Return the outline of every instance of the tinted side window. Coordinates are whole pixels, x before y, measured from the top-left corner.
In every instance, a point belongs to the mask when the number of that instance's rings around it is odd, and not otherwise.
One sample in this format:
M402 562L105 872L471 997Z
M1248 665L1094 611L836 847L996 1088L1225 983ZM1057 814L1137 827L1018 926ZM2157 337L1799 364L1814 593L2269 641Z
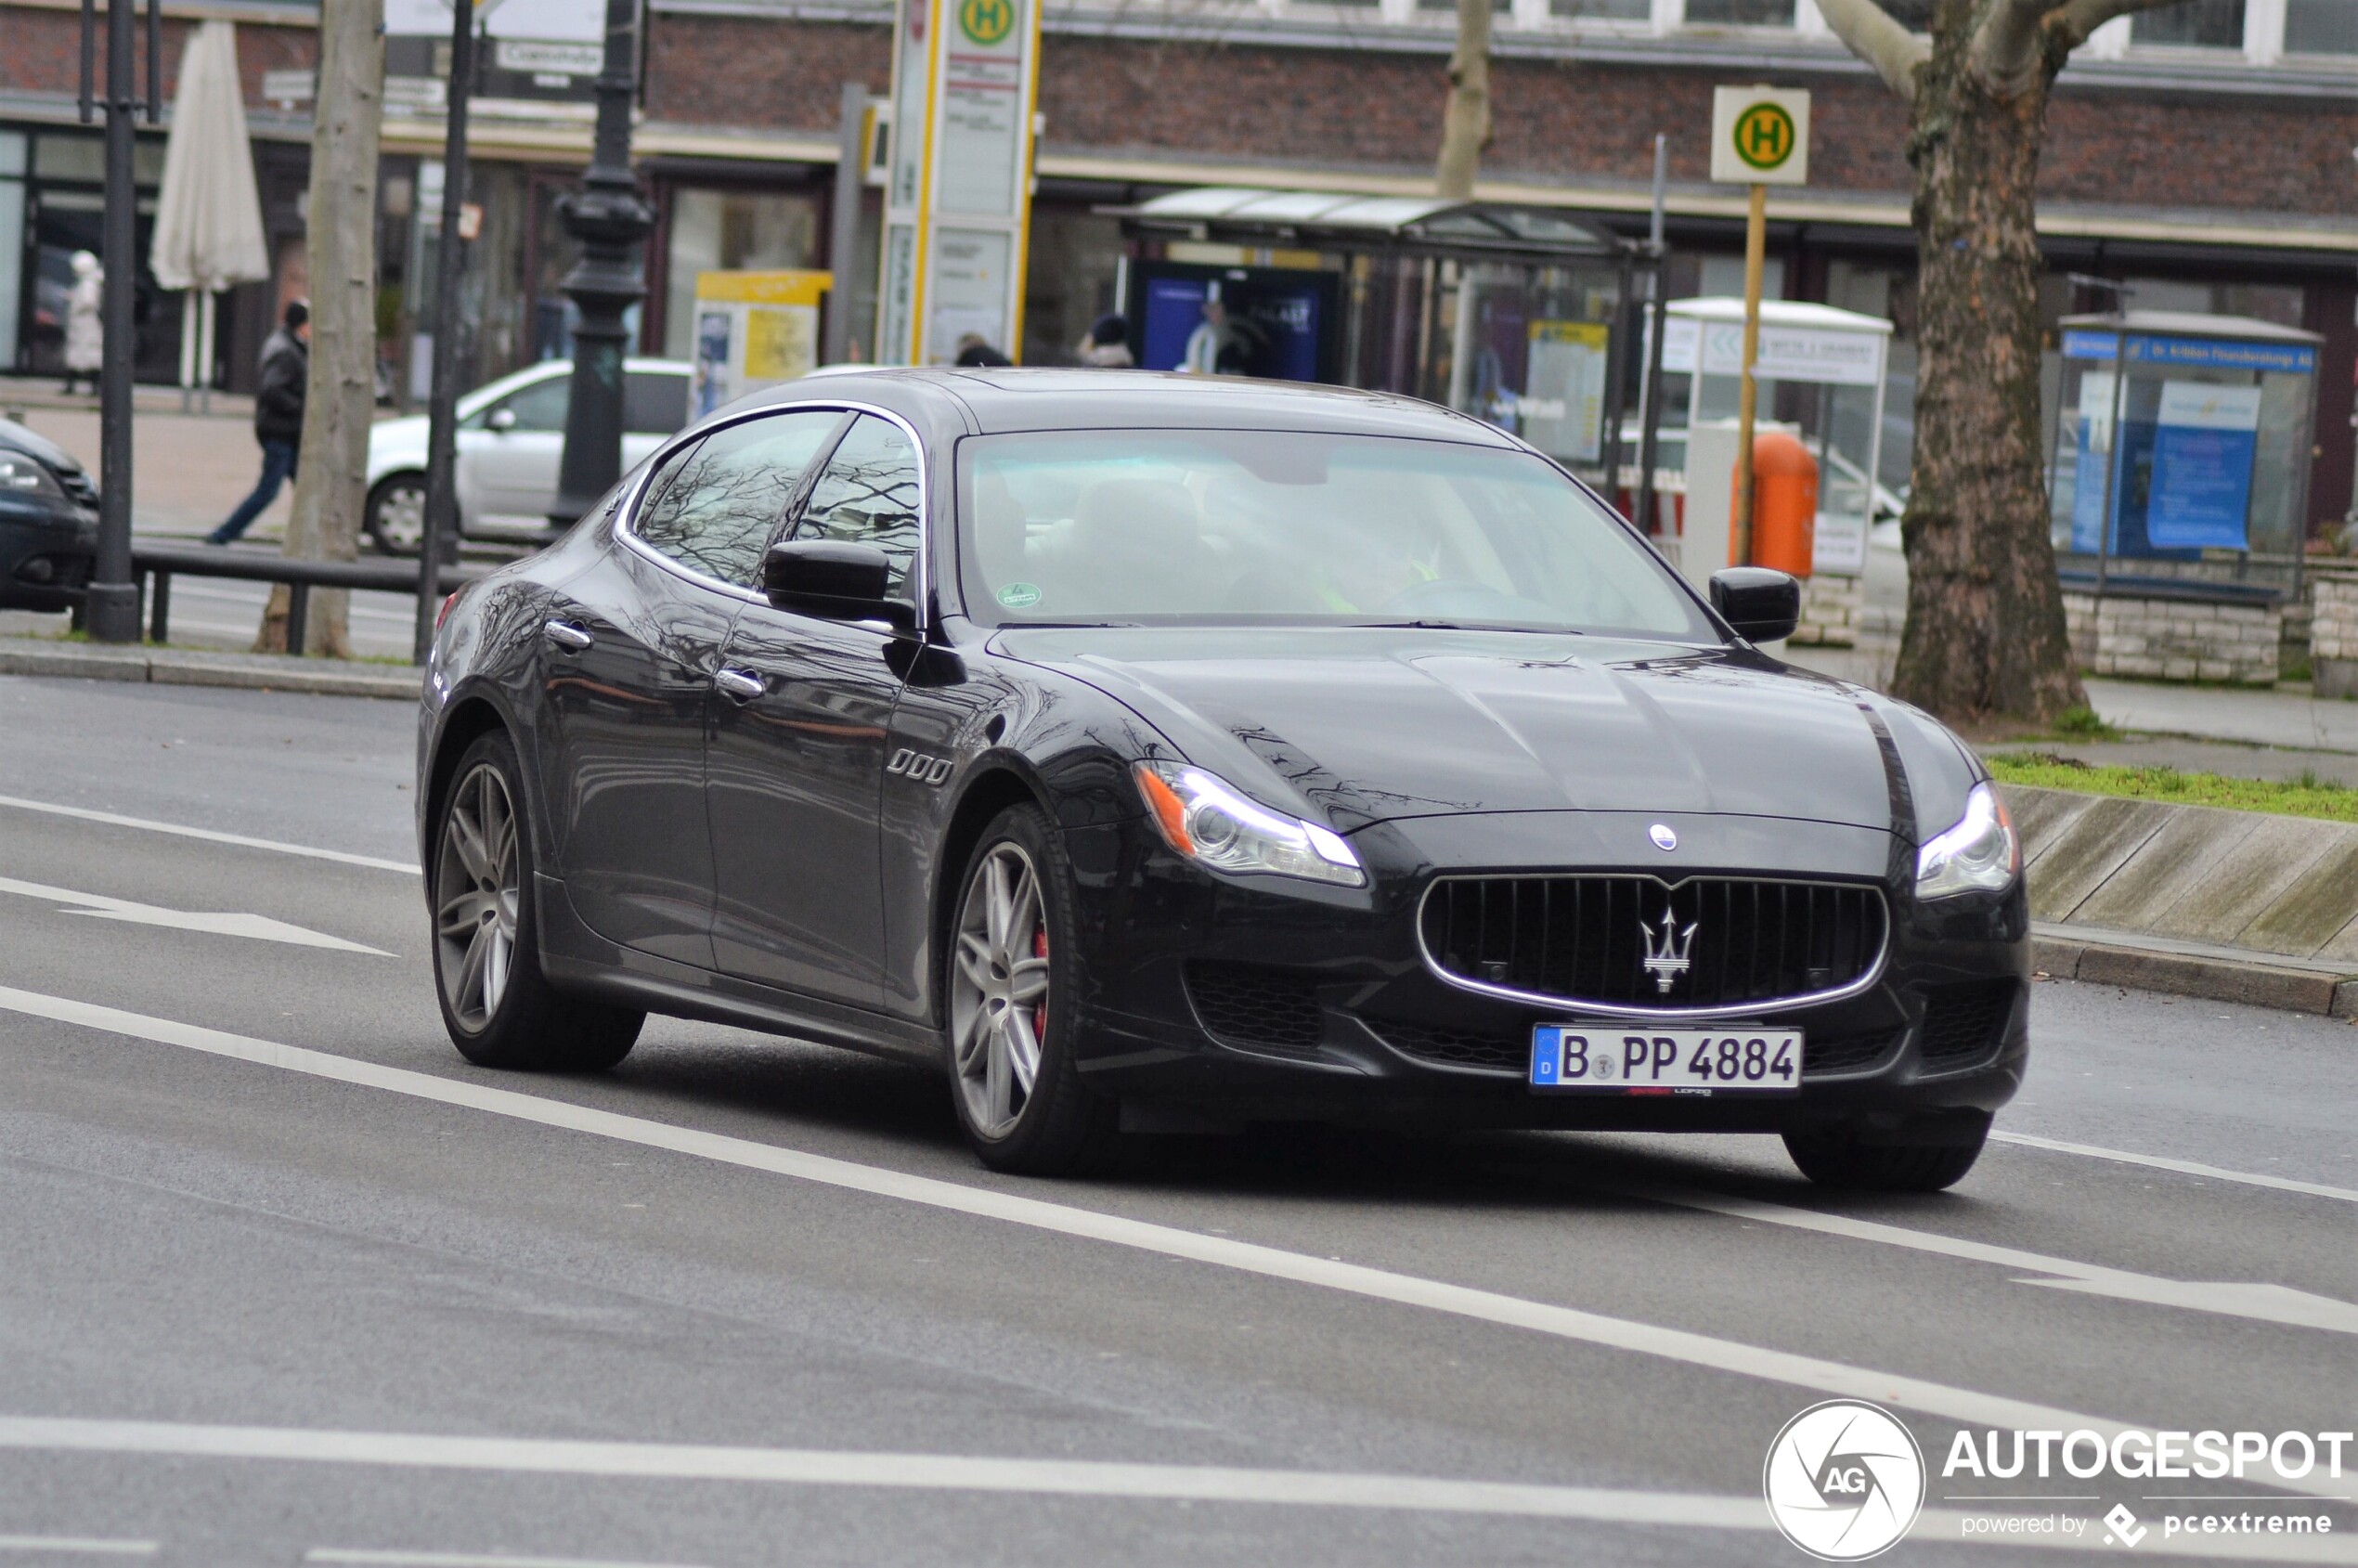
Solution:
M564 433L570 401L571 375L556 375L514 393L495 407L507 408L515 415L514 432Z
M623 427L629 434L668 435L681 429L687 422L690 378L683 374L640 371L626 374Z
M910 567L919 543L919 473L913 443L899 427L875 416L862 415L837 447L816 483L795 536L799 538L828 538L875 545L891 557L896 570L888 591L895 596L907 594Z
M636 532L645 543L700 574L739 586L752 587L758 579L759 561L783 519L791 493L843 416L827 410L784 413L727 427L670 456L654 477L637 520Z

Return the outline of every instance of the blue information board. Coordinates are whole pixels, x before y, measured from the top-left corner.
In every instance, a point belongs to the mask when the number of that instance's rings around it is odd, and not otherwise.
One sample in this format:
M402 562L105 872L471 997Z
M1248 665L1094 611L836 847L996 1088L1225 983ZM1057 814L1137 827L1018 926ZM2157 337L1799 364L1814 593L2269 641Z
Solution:
M2146 536L2156 549L2248 549L2248 526L2261 392L2258 387L2222 386L2188 382L2165 382L2154 438L2151 478L2145 513Z

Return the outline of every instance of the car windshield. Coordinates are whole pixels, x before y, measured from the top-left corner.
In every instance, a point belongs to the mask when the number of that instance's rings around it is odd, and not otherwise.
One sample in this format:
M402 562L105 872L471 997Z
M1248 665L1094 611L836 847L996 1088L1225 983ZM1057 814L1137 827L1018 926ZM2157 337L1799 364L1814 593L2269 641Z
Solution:
M1256 431L1190 430L1028 433L970 438L960 445L961 565L968 609L987 624L1257 624L1421 625L1560 631L1616 631L1682 640L1717 640L1705 618L1659 560L1592 499L1537 456L1496 447L1390 437Z

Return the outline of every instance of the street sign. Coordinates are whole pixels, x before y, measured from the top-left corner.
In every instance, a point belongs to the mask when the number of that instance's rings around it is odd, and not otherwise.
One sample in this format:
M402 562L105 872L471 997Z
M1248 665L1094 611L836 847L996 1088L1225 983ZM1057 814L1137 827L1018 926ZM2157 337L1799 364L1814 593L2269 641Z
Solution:
M1713 182L1751 185L1803 185L1807 183L1810 95L1807 90L1725 86L1715 88L1710 176Z
M1012 357L1019 354L1035 119L1040 0L900 0L876 358L884 364L943 364L954 357L960 338L972 333Z

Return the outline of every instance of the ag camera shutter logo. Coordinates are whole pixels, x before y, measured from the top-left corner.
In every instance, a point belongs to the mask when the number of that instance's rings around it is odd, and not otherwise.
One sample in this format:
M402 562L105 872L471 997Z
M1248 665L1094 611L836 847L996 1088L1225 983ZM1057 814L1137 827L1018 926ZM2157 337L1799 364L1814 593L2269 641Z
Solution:
M1820 1561L1847 1562L1873 1558L1904 1537L1916 1521L1924 1499L1926 1470L1922 1452L1905 1426L1882 1408L1859 1401L1834 1400L1813 1406L1790 1420L1771 1444L1764 1471L1764 1493L1771 1519L1792 1545Z

